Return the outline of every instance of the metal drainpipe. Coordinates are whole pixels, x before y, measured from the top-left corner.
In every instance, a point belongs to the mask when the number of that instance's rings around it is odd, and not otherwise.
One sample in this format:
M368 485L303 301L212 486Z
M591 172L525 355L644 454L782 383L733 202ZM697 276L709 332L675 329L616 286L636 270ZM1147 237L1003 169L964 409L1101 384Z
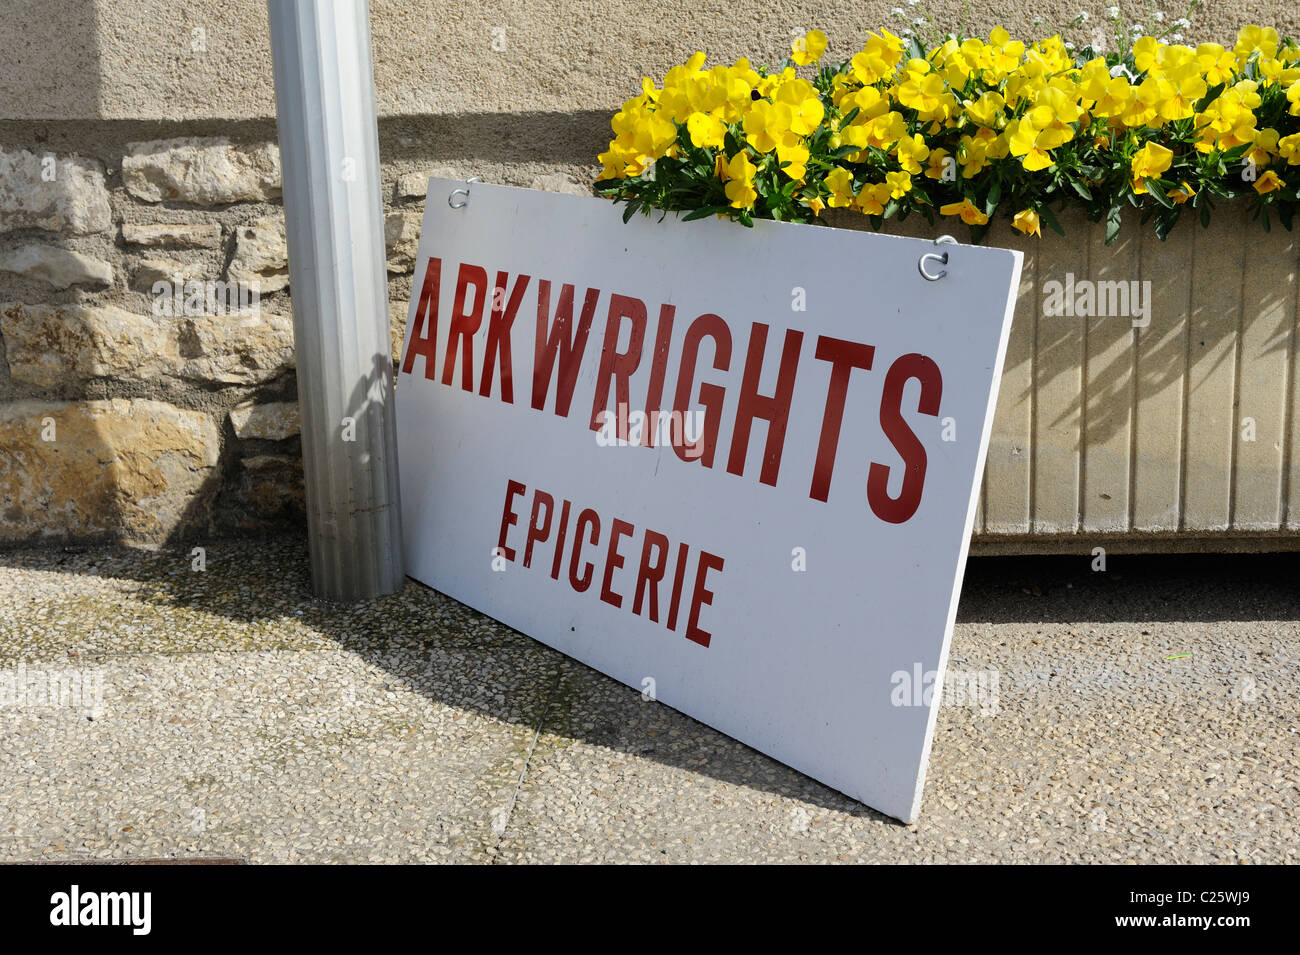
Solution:
M368 0L268 0L290 270L311 568L316 596L345 602L396 592L404 583L383 215Z

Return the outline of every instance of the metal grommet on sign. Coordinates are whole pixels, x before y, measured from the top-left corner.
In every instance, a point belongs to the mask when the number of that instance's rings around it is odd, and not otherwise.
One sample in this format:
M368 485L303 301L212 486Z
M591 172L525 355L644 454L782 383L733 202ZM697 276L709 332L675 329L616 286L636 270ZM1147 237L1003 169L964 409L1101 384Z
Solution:
M948 262L948 252L941 253L927 253L922 255L918 261L918 269L923 278L929 281L937 281L947 275L946 269L941 269L936 273L930 272L927 267L929 261L934 261L945 266ZM949 235L941 235L934 240L934 244L957 244L957 240Z
M469 188L459 188L452 191L448 198L448 203L451 208L456 209L462 208L467 204L470 192ZM479 177L473 177L465 181L467 187L473 183L482 181ZM459 202L454 201L458 195L463 196L463 200Z

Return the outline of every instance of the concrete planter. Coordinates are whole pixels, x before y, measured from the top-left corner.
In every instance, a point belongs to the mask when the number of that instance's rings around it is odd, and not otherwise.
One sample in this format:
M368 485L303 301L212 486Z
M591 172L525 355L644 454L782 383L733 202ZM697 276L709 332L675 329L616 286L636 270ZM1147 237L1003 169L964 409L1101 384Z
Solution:
M1268 234L1242 208L1220 205L1208 231L1189 217L1162 243L1131 214L1113 246L1104 245L1104 227L1073 211L1059 217L1067 237L1045 231L1042 239L1026 238L999 220L985 243L1023 250L1025 262L976 521L973 552L1086 552L1099 544L1110 550L1300 550L1300 423L1296 418L1298 237L1276 225ZM1045 310L1054 282L1066 283L1093 282L1149 282L1149 323L1139 328L1129 316L1066 316ZM934 227L912 219L885 227L893 234L932 238L946 231L964 242L967 228L955 219ZM853 228L868 227L862 216L840 213L831 224Z

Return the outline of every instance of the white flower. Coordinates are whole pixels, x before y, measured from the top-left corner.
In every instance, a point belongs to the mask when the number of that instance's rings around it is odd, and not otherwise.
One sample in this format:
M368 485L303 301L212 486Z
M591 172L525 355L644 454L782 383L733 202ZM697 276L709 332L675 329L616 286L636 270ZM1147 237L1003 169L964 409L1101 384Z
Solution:
M1139 25L1134 25L1131 29L1133 34L1136 36L1142 35L1145 31L1143 26Z
M1184 37L1182 33L1173 33L1169 38L1172 42L1176 43L1180 43L1183 41Z
M1181 29L1188 29L1191 25L1190 19L1185 18L1180 18L1174 22L1174 26Z
M1080 11L1077 16L1080 23L1086 23L1090 17L1086 11Z
M1118 6L1112 6L1107 9L1107 14L1110 19L1114 20L1119 18L1120 14L1120 10Z
M892 16L900 17L905 15L904 9L896 7L890 11Z
M1075 47L1073 43L1069 41L1065 41L1062 46L1068 51L1073 51Z
M927 21L923 17L919 17L912 21L912 25L916 27L920 27L925 25Z
M916 6L921 0L906 0L908 6Z
M1152 15L1153 18L1156 23L1162 23L1164 20L1164 13L1160 11L1154 11Z
M1124 64L1120 63L1110 68L1109 74L1112 78L1116 78L1120 76L1127 76L1131 81L1134 77Z
M1032 26L1040 26L1043 22L1042 18L1036 17L1032 21Z

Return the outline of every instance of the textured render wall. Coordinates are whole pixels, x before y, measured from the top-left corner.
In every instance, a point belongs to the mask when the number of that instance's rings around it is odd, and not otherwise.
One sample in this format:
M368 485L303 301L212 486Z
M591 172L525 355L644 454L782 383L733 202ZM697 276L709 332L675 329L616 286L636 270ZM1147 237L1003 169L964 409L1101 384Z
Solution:
M252 531L301 518L301 493L292 345L266 18L262 0L213 2L10 0L0 27L0 542L104 536L155 543L229 531ZM406 307L424 178L431 174L585 193L614 108L635 90L642 74L657 76L699 48L718 61L745 55L775 61L787 51L792 29L820 26L832 35L831 56L851 53L867 28L900 24L884 3L685 4L372 1L394 336ZM1211 330L1214 350L1200 366L1182 315L1160 334L1178 340L1153 352L1158 363L1178 349L1198 377L1149 376L1137 364L1113 378L1124 342L1102 330L1053 328L1022 317L1008 366L979 525L994 535L1108 533L1171 528L1168 495L1207 527L1295 528L1293 438L1241 450L1223 436L1240 400L1278 408L1277 428L1292 427L1295 381L1294 246L1273 255L1292 264L1256 296L1280 301L1241 350L1227 342L1212 301L1192 318ZM154 315L154 281L257 281L262 292L258 316ZM1263 21L1300 35L1300 10L1292 4L1209 1L1193 36L1230 42L1238 23ZM1030 32L1032 16L1064 22L1077 6L1015 2L981 7L971 21ZM1241 370L1257 357L1270 369L1259 381L1291 384L1258 402ZM1181 429L1150 428L1156 417L1134 418L1136 387ZM1081 430L1114 413L1124 421L1101 428L1106 444L1085 449ZM1170 479L1158 455L1191 452L1192 469ZM1051 245L1044 258L1078 252L1078 239ZM1098 405L1129 382L1129 401ZM1174 282L1187 273L1174 251Z
M657 76L699 48L718 61L744 56L773 62L788 52L791 29L821 27L831 36L830 57L846 56L860 47L865 30L904 22L890 15L892 7L925 12L947 28L961 23L963 3L926 0L911 8L902 0L834 0L830 2L686 0L652 3L611 0L371 0L379 107L382 115L580 114L606 111L634 92L642 74ZM0 29L0 61L6 74L0 88L0 118L57 119L136 119L267 118L275 114L264 0L97 0L8 0ZM1080 38L1101 23L1106 0L996 0L970 5L969 23L983 33L998 22L1017 33L1038 33L1034 17L1049 25L1068 22L1081 8L1093 16ZM1195 38L1230 42L1240 24L1257 21L1300 36L1300 7L1289 0L1208 0L1195 19ZM1183 5L1173 0L1154 0L1172 18L1181 15ZM1122 10L1141 13L1147 3L1119 0ZM464 134L476 141L488 130L471 127Z

